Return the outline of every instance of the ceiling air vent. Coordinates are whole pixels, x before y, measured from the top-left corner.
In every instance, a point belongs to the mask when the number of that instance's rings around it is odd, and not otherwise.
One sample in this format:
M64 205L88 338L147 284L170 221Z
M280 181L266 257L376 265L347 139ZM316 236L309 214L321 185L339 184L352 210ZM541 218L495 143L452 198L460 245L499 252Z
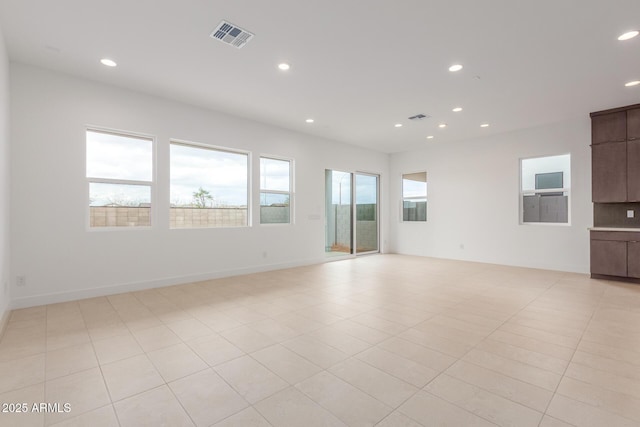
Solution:
M225 43L240 49L254 37L254 34L240 28L235 25L223 20L210 35L211 38L217 39Z
M422 114L418 114L413 116L412 116L407 119L411 120L415 120L413 121L421 120L426 118L430 118L430 116Z

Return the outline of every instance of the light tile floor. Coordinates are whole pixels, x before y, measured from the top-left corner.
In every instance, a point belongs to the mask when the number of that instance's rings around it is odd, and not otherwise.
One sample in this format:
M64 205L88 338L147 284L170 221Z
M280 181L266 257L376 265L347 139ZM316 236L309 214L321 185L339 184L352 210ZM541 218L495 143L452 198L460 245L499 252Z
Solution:
M496 426L640 426L640 286L590 279L585 275L397 255L379 255L312 266L229 278L13 311L0 345L0 403L28 403L70 404L71 412L0 413L0 426L287 426Z

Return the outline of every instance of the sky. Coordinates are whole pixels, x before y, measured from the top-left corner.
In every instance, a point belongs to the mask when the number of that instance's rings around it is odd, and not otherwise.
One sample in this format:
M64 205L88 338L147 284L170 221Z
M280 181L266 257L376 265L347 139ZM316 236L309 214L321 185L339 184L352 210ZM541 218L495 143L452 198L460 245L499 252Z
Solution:
M423 181L418 181L407 179L403 179L403 197L425 197L427 194L427 183Z
M217 150L197 146L172 143L170 147L170 202L174 205L191 205L193 201L193 194L201 188L209 192L213 199L210 203L214 206L246 206L248 194L248 154ZM150 202L150 187L143 182L152 182L153 172L153 147L151 139L139 138L92 131L87 131L87 177L102 179L115 179L131 181L141 181L140 185L130 185L107 183L90 183L91 205L97 206L111 203L135 205ZM280 193L290 191L290 161L267 158L260 158L260 186L264 191L259 199L266 204L287 202L287 196Z
M151 182L153 175L153 147L151 139L128 137L101 132L87 131L87 177ZM118 185L103 183L90 183L90 202L92 206L100 206L108 204L132 205L136 206L140 203L151 203L150 187L145 185Z
M193 200L193 194L201 188L207 191L213 197L212 206L247 206L248 176L247 170L248 154L221 151L172 143L170 149L170 202L174 205L190 205Z
M351 173L333 170L329 172L332 174L332 204L351 204ZM377 202L377 177L370 175L356 174L356 200L357 204L373 204Z

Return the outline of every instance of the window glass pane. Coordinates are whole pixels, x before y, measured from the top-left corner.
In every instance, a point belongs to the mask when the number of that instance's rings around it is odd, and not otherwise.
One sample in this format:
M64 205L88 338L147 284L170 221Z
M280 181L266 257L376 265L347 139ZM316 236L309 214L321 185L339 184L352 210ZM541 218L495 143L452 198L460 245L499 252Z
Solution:
M403 198L416 197L420 197L426 195L427 191L427 186L426 182L421 182L409 180L404 179L403 182Z
M426 199L413 199L409 200L403 200L403 221L426 221L427 205Z
M286 194L270 193L262 192L260 196L261 198L261 206L284 205L289 205L290 200L290 196Z
M171 228L244 226L248 224L247 216L248 198L248 155L244 154L172 143L170 147L170 176Z
M176 144L171 144L170 177L170 195L172 206L198 206L203 203L208 207L232 206L236 207L247 207L248 178L247 173L247 155L245 154L214 150ZM199 195L204 194L204 198Z
M90 227L113 227L150 226L151 186L145 185L109 184L101 183L90 183Z
M351 192L352 174L348 172L344 172L332 170L325 170L325 251L329 256L349 254L353 253L353 243L352 228L353 224L352 215Z
M568 213L569 209L569 191L553 191L571 188L570 176L570 155L563 155L524 159L521 160L521 222L526 223L569 223Z
M331 171L331 201L333 205L351 205L351 173L336 171Z
M403 198L416 197L426 197L427 193L427 181L426 172L418 172L420 173L403 174Z
M570 165L570 155L564 155L543 157L526 159L522 159L522 190L527 191L546 188L551 188L546 184L553 183L558 183L562 182L563 187L554 187L557 188L571 188Z
M370 175L358 174L357 177L356 184L357 204L377 204L377 176Z
M402 216L404 221L426 221L427 213L427 176L426 172L419 172L417 173L403 174L402 187L403 197Z
M87 167L86 171L87 177L94 178L141 181L152 181L153 156L152 151L152 140L143 138L92 131L87 131Z
M356 174L356 221L375 221L378 208L378 177L371 175Z
M290 196L286 194L268 193L262 192L260 195L261 204L260 209L260 220L261 224L284 223L290 223Z
M262 157L260 160L260 185L263 190L283 191L290 192L290 162L285 160L280 160Z
M90 206L131 206L135 207L143 205L149 205L151 202L151 187L147 185L113 184L99 183L90 183Z
M290 165L290 161L261 157L260 160L260 186L261 190L260 197L260 224L285 223L290 223L290 190L291 184Z
M356 254L362 253L378 251L378 225L377 216L378 206L377 202L378 188L378 176L356 173L355 176L355 183L356 221L355 225L356 243Z

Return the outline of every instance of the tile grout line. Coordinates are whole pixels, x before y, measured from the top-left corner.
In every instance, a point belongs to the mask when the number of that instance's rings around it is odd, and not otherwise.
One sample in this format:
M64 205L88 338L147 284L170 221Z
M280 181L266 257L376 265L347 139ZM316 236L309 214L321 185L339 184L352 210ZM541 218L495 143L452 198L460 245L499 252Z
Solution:
M544 414L553 418L556 418L548 413L549 408L555 397L562 381L565 377L567 371L573 360L584 335L592 322L595 315L598 310L602 304L602 299L604 296L604 292L599 298L598 303L592 312L588 322L586 324L578 341L571 357L563 373L560 378L560 380L556 386L554 391L552 397L547 404L545 409ZM561 421L571 424L568 421L562 420ZM538 426L540 427L542 421L542 419Z
M487 335L469 350L466 352L447 368L427 383L422 390L427 392L439 398L444 400L453 405L474 415L493 423L493 422L485 417L476 414L457 404L425 390L428 386L430 384L442 375L449 375L445 373L450 367L459 362L462 361L473 364L482 368L501 374L518 381L535 386L535 384L531 384L503 373L482 366L470 361L462 360L465 356L474 350L492 334L519 314L555 285L554 283L529 302L495 328ZM545 413L508 398L496 394L491 391L484 388L468 382L464 380L459 380L473 387L476 387L480 389L509 401L515 404L520 405L541 414L539 425L544 417ZM464 302L455 305L457 306L463 304Z

